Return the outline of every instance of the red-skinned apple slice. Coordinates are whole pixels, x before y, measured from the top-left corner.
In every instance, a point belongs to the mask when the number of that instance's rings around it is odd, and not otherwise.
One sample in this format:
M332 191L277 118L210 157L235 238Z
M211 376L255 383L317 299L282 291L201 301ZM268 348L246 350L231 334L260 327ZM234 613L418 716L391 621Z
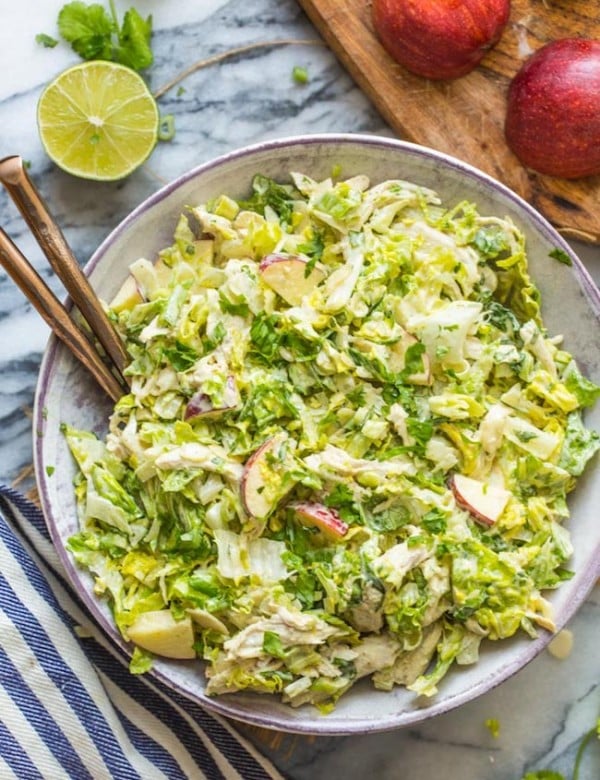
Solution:
M292 505L293 509L303 522L315 526L331 538L340 539L346 535L349 529L348 524L343 521L336 510L316 502L300 502Z
M198 417L213 417L224 413L238 407L240 402L239 394L233 376L228 376L225 386L221 405L217 407L206 393L199 391L191 397L186 406L183 419L187 421Z
M136 305L143 302L144 298L138 286L136 281L132 275L128 275L124 282L109 304L109 308L118 313L122 311L131 309Z
M454 474L450 481L450 485L458 505L469 512L478 522L491 527L502 514L511 496L509 491L496 485L489 484L460 474Z
M291 481L283 487L283 479L287 470L286 463L288 453L286 445L288 438L284 433L273 436L263 443L247 460L241 480L241 496L244 507L249 516L258 520L262 520L266 518L285 494L290 490L293 485Z
M325 276L321 270L314 268L306 276L307 261L298 256L273 253L264 257L259 266L259 272L266 284L292 306L300 305L304 297L312 292Z

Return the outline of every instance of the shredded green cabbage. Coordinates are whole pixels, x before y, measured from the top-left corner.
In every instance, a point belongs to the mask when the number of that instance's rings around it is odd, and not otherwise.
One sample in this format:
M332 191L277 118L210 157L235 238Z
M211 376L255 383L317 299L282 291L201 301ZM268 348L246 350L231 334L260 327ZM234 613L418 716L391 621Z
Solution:
M256 176L253 195L241 203L224 196L186 210L176 227L174 244L152 259L138 259L110 310L129 351L131 392L116 404L105 441L65 425L65 434L79 469L76 486L82 528L69 545L75 560L94 574L97 594L108 599L124 639L140 614L170 610L176 621L193 621L195 654L205 662L208 695L248 690L279 694L294 707L310 702L325 712L363 676L385 691L400 685L430 697L453 664L476 663L480 642L554 629L551 606L541 592L570 577L567 495L599 446L599 435L585 428L581 410L595 401L600 389L580 373L571 356L543 329L537 291L528 274L524 237L508 219L480 216L474 203L442 204L435 192L398 179L372 186L364 175L336 182L294 173L287 184ZM150 667L152 633L134 653L133 671Z

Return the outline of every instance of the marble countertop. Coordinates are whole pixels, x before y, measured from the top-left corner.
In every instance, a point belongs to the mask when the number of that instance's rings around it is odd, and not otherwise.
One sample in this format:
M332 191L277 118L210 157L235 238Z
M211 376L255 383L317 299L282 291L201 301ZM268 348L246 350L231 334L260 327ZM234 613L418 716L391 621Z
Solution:
M34 16L31 2L10 3L3 1L0 39L0 157L17 153L30 162L30 173L40 187L81 264L86 262L97 245L134 206L178 174L219 154L252 142L309 132L361 132L394 135L323 43L294 0L138 0L135 4L142 14L153 13L155 62L148 74L154 91L192 63L239 46L267 43L196 72L158 101L162 113L175 115L175 139L159 144L147 165L122 183L102 184L73 179L52 165L41 149L35 123L36 103L44 83L78 58L63 44L48 50L35 43L36 33L56 34L56 19L62 0L36 0ZM290 778L297 780L337 777L362 778L370 773L379 779L430 780L441 775L447 780L519 780L527 770L550 768L570 778L577 748L584 733L592 727L600 713L598 632L600 611L600 591L597 587L568 626L574 637L573 651L566 660L558 660L545 651L520 673L486 695L446 715L404 730L365 736L317 738L270 734L244 729ZM46 326L4 273L0 272L0 482L31 486L32 435L30 417L39 365L49 332ZM0 192L0 223L61 298L64 294L14 207ZM586 754L578 780L600 778L600 747L594 742ZM596 281L600 282L600 247L574 245ZM291 76L295 65L307 69L308 83L298 85ZM500 723L499 735L493 737L484 722L492 717ZM121 11L132 3L116 2Z

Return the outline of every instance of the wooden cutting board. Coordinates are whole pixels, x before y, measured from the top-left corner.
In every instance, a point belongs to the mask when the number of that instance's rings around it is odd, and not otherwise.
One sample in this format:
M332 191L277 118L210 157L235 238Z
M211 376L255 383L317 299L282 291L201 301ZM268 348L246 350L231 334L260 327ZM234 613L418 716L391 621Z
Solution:
M411 74L392 60L380 44L373 31L370 0L299 0L300 5L355 81L371 99L389 125L403 138L453 155L481 169L509 186L540 211L567 237L600 243L600 176L571 181L543 176L525 169L507 147L503 130L508 84L522 63L532 52L551 40L567 37L600 38L600 0L513 0L510 20L499 43L488 54L476 70L459 79L443 82L428 80Z

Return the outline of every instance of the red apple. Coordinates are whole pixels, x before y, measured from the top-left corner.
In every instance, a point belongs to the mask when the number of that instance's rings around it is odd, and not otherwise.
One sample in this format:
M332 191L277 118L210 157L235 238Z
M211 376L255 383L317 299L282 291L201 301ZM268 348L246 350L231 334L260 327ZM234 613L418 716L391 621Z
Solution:
M344 537L348 531L349 527L340 517L337 511L320 503L304 502L298 502L292 507L301 519L305 522L318 528L331 538L336 539L340 539Z
M215 406L210 396L201 391L194 394L189 400L185 408L184 415L184 420L188 420L199 417L213 417L238 407L240 403L240 397L233 377L229 376L226 382L223 394L222 402L220 406Z
M507 143L523 165L540 173L561 178L572 179L600 173L600 40L578 39L560 39L548 44L540 49L527 60L512 81L509 89L505 131Z
M293 486L293 481L289 480L284 484L284 477L289 470L288 436L283 433L277 433L262 444L258 449L254 451L245 464L241 480L241 496L244 507L250 518L264 521L282 498Z
M454 494L457 504L468 511L479 522L488 526L493 525L501 515L510 499L511 493L503 488L490 484L456 473L450 480L450 486Z
M144 301L144 296L135 279L132 275L128 275L121 287L109 304L109 308L115 312L119 313L122 311L131 309Z
M289 304L293 306L300 305L304 297L312 292L317 285L324 279L324 273L318 269L314 268L307 274L307 261L298 256L273 253L264 257L259 266L259 271L266 284L285 300Z
M432 79L452 79L465 75L476 67L486 53L499 39L509 19L510 0L373 0L372 11L374 27L381 42L392 58L415 74Z

